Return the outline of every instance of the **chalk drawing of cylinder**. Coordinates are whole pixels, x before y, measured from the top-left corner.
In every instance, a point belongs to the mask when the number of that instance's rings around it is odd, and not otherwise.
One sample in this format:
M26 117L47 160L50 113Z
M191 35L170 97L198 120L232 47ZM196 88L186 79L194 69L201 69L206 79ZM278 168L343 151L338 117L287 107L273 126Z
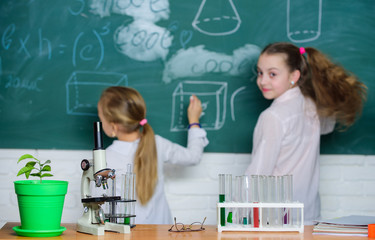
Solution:
M297 43L307 42L315 40L320 36L321 32L322 6L322 0L287 0L287 35L290 40Z
M232 0L203 0L197 13L192 23L192 25L195 29L204 34L214 36L218 36L229 35L237 31L241 24L241 20L238 13L236 8Z
M172 102L172 108L171 131L182 131L187 130L188 123L187 116L187 109L189 105L190 96L194 94L202 101L202 115L200 125L207 130L218 130L223 126L225 122L227 91L227 82L194 81L185 81L180 83L179 83L173 93Z
M110 86L128 86L127 74L108 72L102 72L80 71L74 71L71 75L66 84L66 109L68 115L82 115L97 116L97 103L102 91L106 88Z

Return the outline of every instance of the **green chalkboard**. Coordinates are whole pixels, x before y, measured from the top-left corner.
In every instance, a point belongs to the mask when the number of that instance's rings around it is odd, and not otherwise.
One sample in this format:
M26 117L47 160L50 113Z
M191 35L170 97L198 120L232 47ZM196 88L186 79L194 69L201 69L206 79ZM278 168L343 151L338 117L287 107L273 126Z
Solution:
M207 131L210 142L206 152L223 152L246 153L251 152L253 131L258 115L271 103L263 99L256 86L254 69L260 50L270 42L289 41L301 46L314 46L326 53L357 75L368 87L369 96L361 118L347 133L336 132L322 138L322 153L357 154L375 154L375 100L373 95L375 66L375 2L371 0L354 1L350 0L252 0L199 0L179 1L157 0L1 0L0 8L0 148L67 149L93 149L93 122L97 120L96 104L102 90L111 85L131 86L139 90L144 97L148 108L147 117L156 133L180 144L186 144L186 108L191 94L196 94L203 101L204 113L201 119L202 125Z

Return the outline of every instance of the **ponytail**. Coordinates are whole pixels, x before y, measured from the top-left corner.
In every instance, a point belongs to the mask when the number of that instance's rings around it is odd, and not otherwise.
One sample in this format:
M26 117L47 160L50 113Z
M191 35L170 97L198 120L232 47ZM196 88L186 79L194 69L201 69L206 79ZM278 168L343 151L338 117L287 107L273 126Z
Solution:
M149 124L145 124L141 129L141 136L135 156L134 163L134 170L136 174L136 190L138 199L143 206L150 200L154 193L155 188L157 183L157 154L155 138L153 129Z
M342 67L332 62L321 52L313 48L306 48L306 52L308 53L307 61L311 74L311 85L314 93L309 95L315 102L319 116L328 117L334 117L342 129L346 129L352 125L360 114L361 114L364 102L366 99L366 86L362 83L353 75L349 73ZM309 92L306 89L305 92Z

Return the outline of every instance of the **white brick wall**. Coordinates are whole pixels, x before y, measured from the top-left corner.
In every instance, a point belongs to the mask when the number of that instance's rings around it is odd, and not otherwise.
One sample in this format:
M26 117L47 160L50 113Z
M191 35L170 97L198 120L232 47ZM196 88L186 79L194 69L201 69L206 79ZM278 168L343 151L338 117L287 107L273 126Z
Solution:
M353 214L362 215L371 215L375 216L375 209L374 205L375 201L375 156L351 155L326 155L321 157L321 177L320 188L322 207L322 218L328 218Z
M206 216L206 224L216 224L216 203L218 199L218 173L230 173L234 176L243 174L251 158L250 154L233 154L205 153L202 161L198 166L184 167L169 165L165 165L165 187L172 213L179 221L188 223L195 221L200 221ZM375 156L353 155L322 155L321 160L321 182L322 218L328 218L355 214L366 215L375 215ZM22 154L29 153L43 160L51 159L54 179L69 180L68 192L66 196L62 219L63 222L76 222L81 215L82 209L80 194L80 183L82 171L80 167L81 160L85 158L92 159L92 151L53 150L13 149L0 149L0 164L4 167L0 167L0 222L13 221L19 221L17 200L14 190L13 181L25 178L15 176L20 167L15 163Z

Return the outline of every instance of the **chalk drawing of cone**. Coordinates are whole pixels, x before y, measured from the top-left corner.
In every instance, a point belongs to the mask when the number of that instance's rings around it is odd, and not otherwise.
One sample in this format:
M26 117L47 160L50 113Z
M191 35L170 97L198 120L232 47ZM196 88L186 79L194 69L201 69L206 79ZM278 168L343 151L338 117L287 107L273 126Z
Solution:
M192 23L192 25L195 29L204 34L212 36L220 36L233 34L237 31L241 24L241 20L238 13L236 8L232 0L203 0L195 17Z
M320 37L321 30L322 8L322 0L287 0L287 35L290 40L297 43L313 41Z

